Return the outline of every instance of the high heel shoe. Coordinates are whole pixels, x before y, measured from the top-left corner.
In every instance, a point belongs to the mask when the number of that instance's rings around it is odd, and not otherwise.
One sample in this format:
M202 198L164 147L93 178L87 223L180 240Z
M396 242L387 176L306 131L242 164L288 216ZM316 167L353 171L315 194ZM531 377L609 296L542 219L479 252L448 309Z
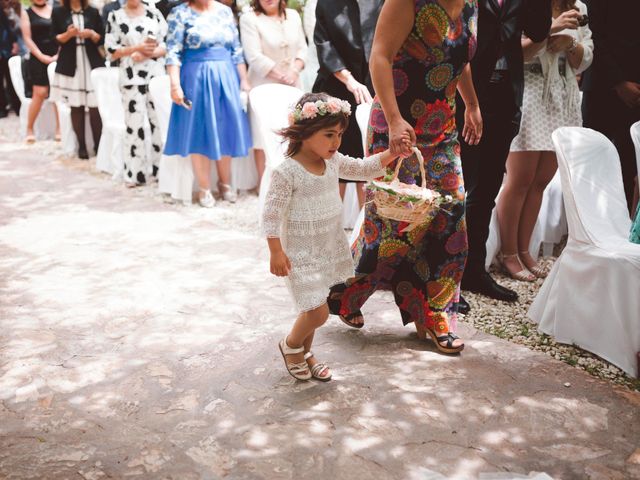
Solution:
M220 182L217 183L219 193L221 194L224 200L234 204L237 200L237 194L230 185Z
M512 278L519 281L529 282L533 282L536 278L522 263L517 253L507 255L499 252L497 258L504 272ZM517 272L513 273L506 267L505 260L510 258L516 258L521 268L521 270Z
M453 342L459 339L459 337L453 333L449 332L443 335L437 336L434 331L414 321L418 338L426 341L427 333L439 351L449 354L458 353L464 349L465 345L464 342L456 347L453 346ZM442 342L446 342L444 346Z
M547 277L547 273L543 267L541 267L536 261L536 265L533 267L527 267L528 269L535 277L540 278L545 278ZM527 251L523 251L519 252L520 256L525 254L529 255L531 254Z
M200 187L199 205L205 208L212 208L215 204L215 200L209 189L201 188Z

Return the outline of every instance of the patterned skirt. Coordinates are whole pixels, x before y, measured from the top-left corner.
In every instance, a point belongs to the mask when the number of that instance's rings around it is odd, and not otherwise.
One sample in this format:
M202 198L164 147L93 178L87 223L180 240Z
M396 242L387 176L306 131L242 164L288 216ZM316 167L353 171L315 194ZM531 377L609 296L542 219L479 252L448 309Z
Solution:
M76 56L77 62L74 76L68 76L56 72L51 87L50 98L55 101L59 101L64 103L71 107L97 107L97 101L91 79L91 66L85 49L83 45L76 45Z

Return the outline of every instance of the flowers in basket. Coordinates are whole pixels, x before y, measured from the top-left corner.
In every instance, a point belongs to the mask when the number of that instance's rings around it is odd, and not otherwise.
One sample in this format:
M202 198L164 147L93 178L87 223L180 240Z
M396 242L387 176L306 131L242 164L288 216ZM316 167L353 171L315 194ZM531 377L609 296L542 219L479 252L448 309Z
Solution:
M418 160L422 179L421 185L401 183L398 178L399 169L404 159L398 160L394 174L386 177L381 181L374 181L369 184L374 192L373 201L380 216L409 224L401 232L408 232L419 226L427 226L435 216L442 204L452 202L452 197L448 195L444 196L436 191L426 188L426 177L424 167L424 162L421 152L414 147L414 152Z

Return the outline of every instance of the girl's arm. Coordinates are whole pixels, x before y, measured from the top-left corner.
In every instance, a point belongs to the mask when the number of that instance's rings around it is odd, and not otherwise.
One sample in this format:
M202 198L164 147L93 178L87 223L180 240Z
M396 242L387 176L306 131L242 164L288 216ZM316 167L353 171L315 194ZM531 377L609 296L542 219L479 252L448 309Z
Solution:
M377 25L369 63L374 88L383 110L387 122L389 126L389 147L394 155L405 154L409 152L403 151L404 145L402 136L405 132L410 136L411 142L415 145L416 138L414 130L408 122L402 118L395 95L392 71L393 59L409 35L414 23L414 3L410 0L386 0L382 8Z
M271 273L277 276L287 276L291 268L291 264L285 253L280 240L281 226L289 207L293 190L291 180L280 170L277 169L272 172L271 181L265 198L265 202L261 217L261 229L263 234L267 239L271 257L270 262L270 269Z
M482 134L483 124L479 105L472 79L471 65L469 62L465 67L460 77L457 88L463 100L465 105L464 122L464 126L462 130L462 135L465 141L470 145L477 145L480 141Z
M393 156L388 148L383 152L361 159L344 155L338 152L331 159L337 162L339 173L339 177L346 180L363 181L369 180L386 175L386 166L394 160L398 155ZM409 137L406 135L407 148L410 148Z

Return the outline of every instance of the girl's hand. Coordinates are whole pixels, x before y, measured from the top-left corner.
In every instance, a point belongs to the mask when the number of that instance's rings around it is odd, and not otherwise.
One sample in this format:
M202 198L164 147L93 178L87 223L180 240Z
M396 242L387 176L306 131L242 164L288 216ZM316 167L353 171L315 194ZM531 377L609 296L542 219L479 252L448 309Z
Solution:
M468 145L477 145L481 140L483 129L483 123L479 106L477 105L473 105L468 108L466 108L464 116L464 125L462 133L463 138Z
M273 275L281 277L288 275L291 269L291 264L289 260L283 250L279 252L273 253L272 252L270 262L270 271Z
M171 98L173 102L181 106L184 100L184 93L180 85L172 85L171 88Z
M580 11L573 9L563 12L563 13L554 19L553 19L550 31L550 35L552 35L563 30L567 29L571 29L576 30L579 26L579 21L581 16Z
M389 125L389 147L390 153L394 156L410 156L412 152L410 147L416 143L416 136L414 130L408 122L401 118L398 121L394 122ZM406 140L407 136L409 140L408 145Z

